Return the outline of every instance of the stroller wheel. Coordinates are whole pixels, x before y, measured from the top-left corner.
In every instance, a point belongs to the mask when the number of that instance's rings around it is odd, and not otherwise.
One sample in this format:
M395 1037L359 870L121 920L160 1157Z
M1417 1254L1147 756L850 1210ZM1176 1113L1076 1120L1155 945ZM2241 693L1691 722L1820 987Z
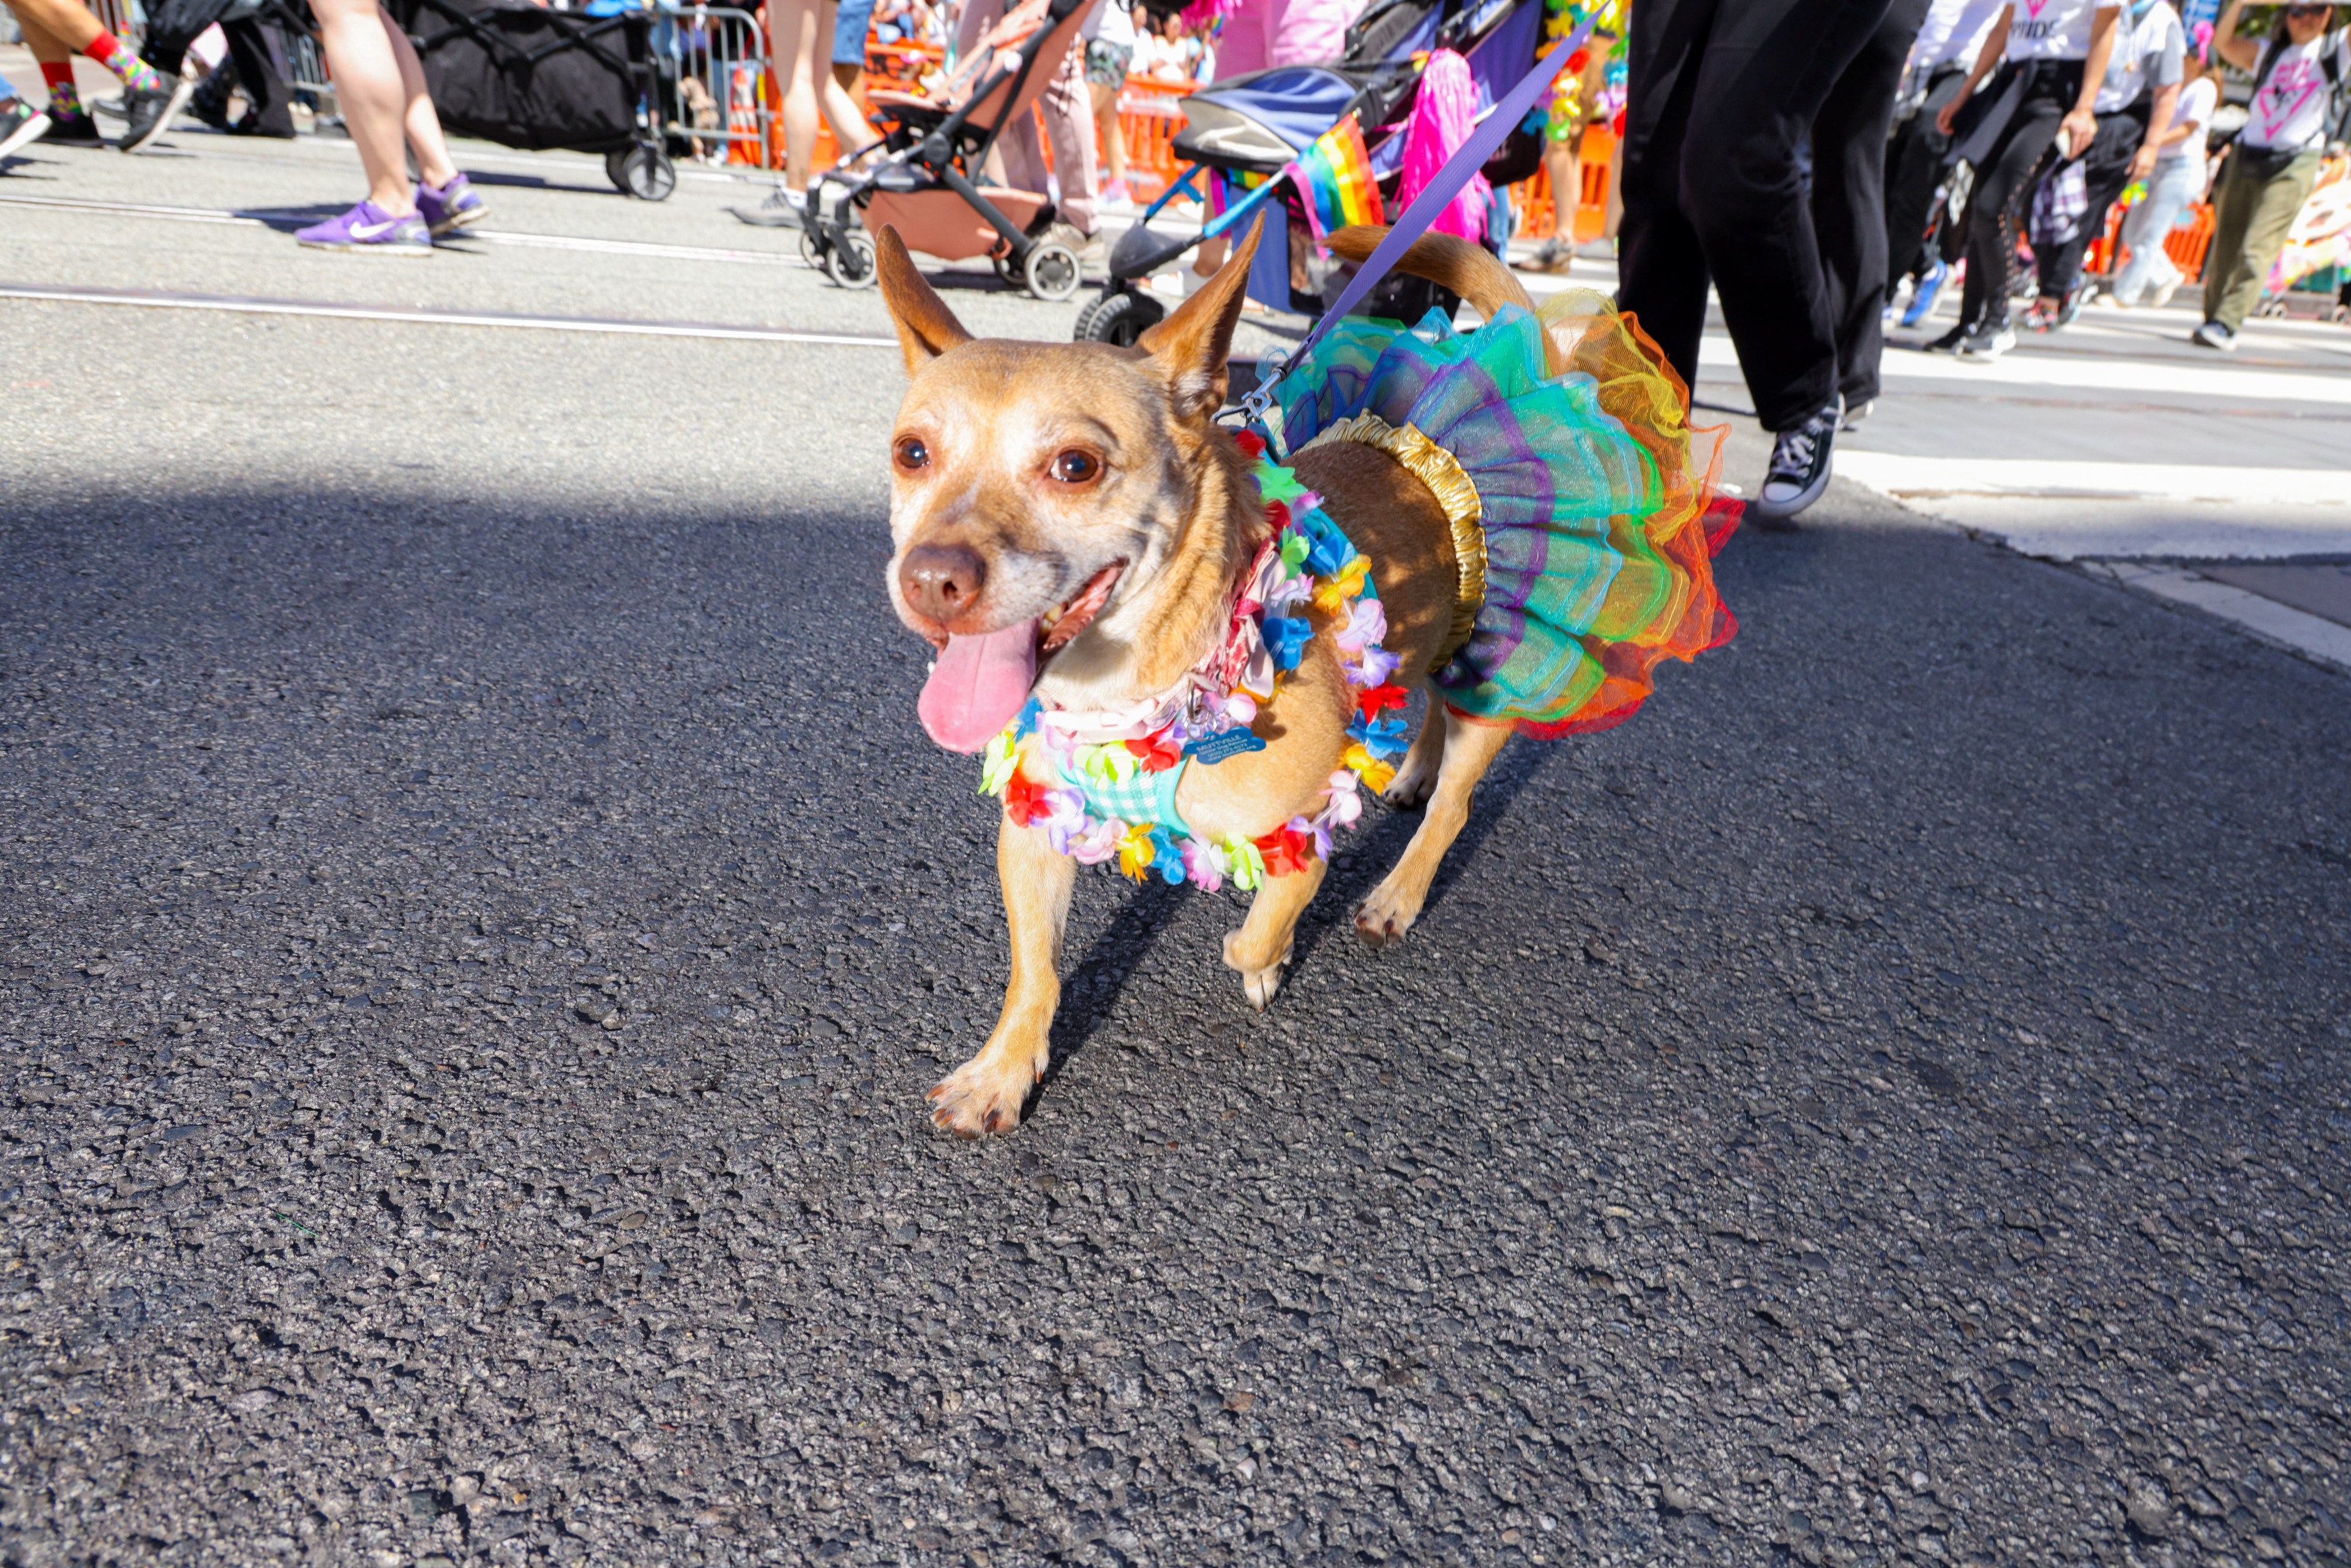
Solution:
M799 251L800 257L811 269L826 271L824 249L819 230L812 225L804 225L799 232Z
M1015 266L1008 255L997 255L991 257L995 271L1001 281L1011 287L1024 287L1024 281L1020 269Z
M639 143L619 152L619 183L628 193L640 199L654 202L664 201L673 193L677 181L674 168L665 152Z
M858 289L874 286L878 277L875 246L871 235L862 229L844 229L838 231L824 257L823 270L835 284L844 288Z
M1157 301L1128 287L1113 286L1092 301L1081 311L1073 331L1073 340L1102 342L1123 347L1133 346L1141 332L1165 318L1166 311Z
M1073 297L1081 283L1081 269L1073 249L1057 240L1032 246L1023 269L1023 279L1030 294L1042 301L1060 303Z
M627 175L624 171L624 161L632 149L623 148L608 152L604 157L604 167L609 180L617 191L624 194L631 193Z

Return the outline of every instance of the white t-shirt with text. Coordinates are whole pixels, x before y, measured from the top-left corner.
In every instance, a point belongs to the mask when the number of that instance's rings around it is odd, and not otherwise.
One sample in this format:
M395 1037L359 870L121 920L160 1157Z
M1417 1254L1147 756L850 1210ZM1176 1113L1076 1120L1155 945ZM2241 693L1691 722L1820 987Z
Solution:
M2005 58L2011 62L2043 60L2085 60L2089 52L2094 19L2098 13L2120 9L2117 5L2093 0L2014 0Z
M2239 140L2254 148L2299 151L2316 146L2324 135L2331 95L2324 61L2332 54L2339 78L2351 87L2351 28L2342 28L2299 46L2289 43L2282 49L2264 42L2262 59L2276 49L2276 57L2261 89L2248 105L2248 119Z

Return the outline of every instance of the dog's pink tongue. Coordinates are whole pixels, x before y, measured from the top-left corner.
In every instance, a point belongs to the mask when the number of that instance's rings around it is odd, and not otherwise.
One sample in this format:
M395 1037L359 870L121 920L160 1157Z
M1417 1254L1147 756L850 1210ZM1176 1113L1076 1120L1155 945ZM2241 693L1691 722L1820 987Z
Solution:
M939 654L918 702L918 714L928 734L940 745L956 752L977 752L1020 713L1035 678L1037 622L1031 619L990 634L949 637L947 648Z

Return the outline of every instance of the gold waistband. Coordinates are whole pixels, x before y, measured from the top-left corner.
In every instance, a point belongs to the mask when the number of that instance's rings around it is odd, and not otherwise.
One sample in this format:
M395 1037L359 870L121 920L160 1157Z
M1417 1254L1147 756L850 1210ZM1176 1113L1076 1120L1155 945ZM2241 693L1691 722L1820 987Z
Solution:
M1342 421L1319 433L1302 450L1332 441L1349 441L1379 448L1422 482L1438 503L1451 528L1457 561L1458 583L1451 624L1442 647L1429 668L1432 674L1442 669L1469 639L1484 596L1487 561L1481 502L1472 480L1454 457L1412 425L1395 426L1367 412Z

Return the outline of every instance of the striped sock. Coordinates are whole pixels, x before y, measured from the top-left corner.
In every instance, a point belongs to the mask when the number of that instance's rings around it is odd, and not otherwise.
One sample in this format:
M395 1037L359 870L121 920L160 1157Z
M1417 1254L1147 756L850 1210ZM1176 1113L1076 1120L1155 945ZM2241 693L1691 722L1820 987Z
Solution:
M160 90L163 86L162 77L112 34L102 30L82 52L117 76L128 90L146 92Z
M87 113L79 99L70 62L44 62L39 67L48 92L47 110L53 117L83 116Z

